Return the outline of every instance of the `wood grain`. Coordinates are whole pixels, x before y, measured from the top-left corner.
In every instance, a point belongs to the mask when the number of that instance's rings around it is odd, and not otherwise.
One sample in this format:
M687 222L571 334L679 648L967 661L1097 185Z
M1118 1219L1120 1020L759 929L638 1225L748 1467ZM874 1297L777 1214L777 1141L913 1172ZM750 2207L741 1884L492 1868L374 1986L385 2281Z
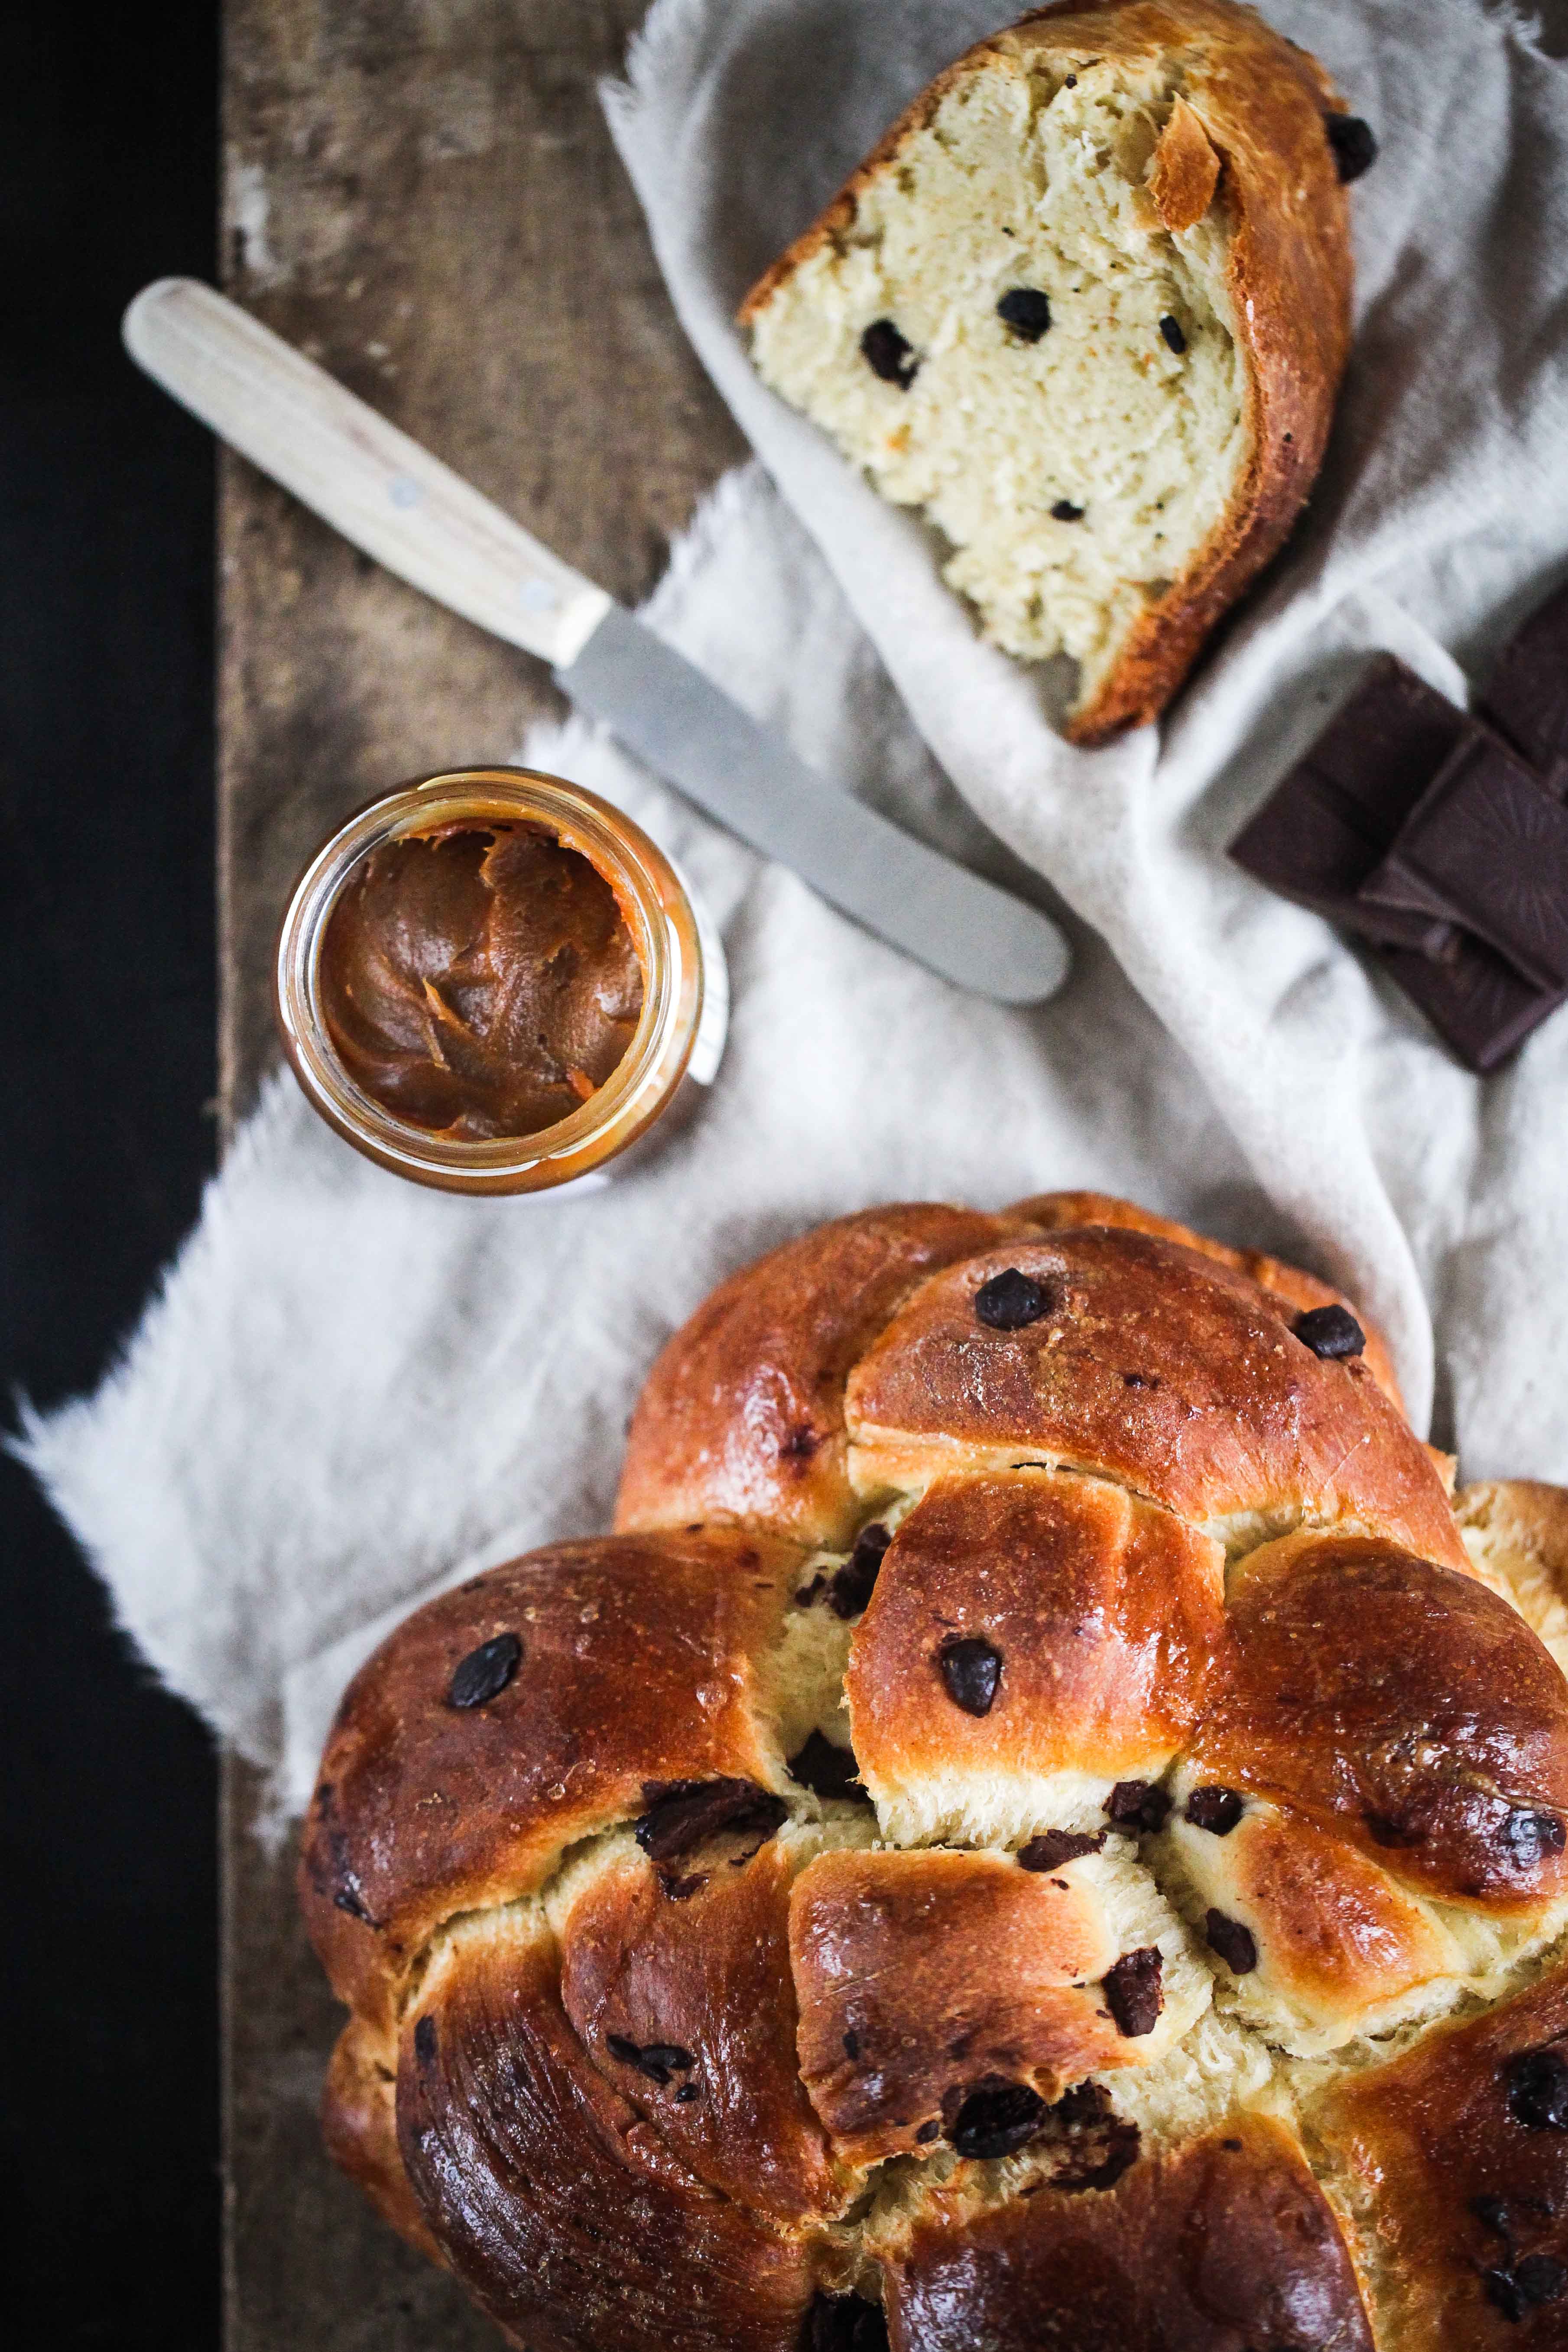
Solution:
M414 435L574 566L624 600L647 593L697 498L743 448L672 319L633 195L602 122L595 83L619 68L640 0L231 0L226 27L225 244L226 289ZM321 832L360 801L426 770L506 757L531 719L560 707L542 666L497 644L372 566L237 459L224 459L220 510L220 942L224 999L219 1083L230 1130L274 1057L265 971L283 898Z
M677 328L594 94L597 78L616 71L645 0L226 0L225 86L226 289L433 449L574 564L624 599L647 593L697 498L743 449ZM426 769L507 757L531 719L559 709L542 666L486 637L374 567L242 463L224 459L220 503L219 858L221 1114L229 1135L275 1057L268 987L273 937L292 878L322 833L359 801ZM444 2275L405 2249L323 2158L315 2121L321 2075L339 2016L297 1925L290 1849L269 1858L257 1838L259 1778L231 1758L224 1788L227 2352L477 2352L501 2340ZM1548 46L1568 47L1568 0L1549 0Z
M225 31L226 289L446 460L563 557L624 600L647 593L698 497L744 450L677 327L596 100L595 81L619 68L643 0L229 0ZM323 833L357 803L423 771L506 758L533 718L560 709L542 665L485 636L373 566L238 459L224 458L220 498L219 858L222 1113L229 1135L275 1058L268 979L276 928L293 877ZM451 2352L500 2342L447 2277L405 2250L321 2155L315 2107L339 2014L297 1925L290 1849L268 1858L254 1834L262 1795L256 1774L230 1759L225 1793L226 2339L230 2352Z

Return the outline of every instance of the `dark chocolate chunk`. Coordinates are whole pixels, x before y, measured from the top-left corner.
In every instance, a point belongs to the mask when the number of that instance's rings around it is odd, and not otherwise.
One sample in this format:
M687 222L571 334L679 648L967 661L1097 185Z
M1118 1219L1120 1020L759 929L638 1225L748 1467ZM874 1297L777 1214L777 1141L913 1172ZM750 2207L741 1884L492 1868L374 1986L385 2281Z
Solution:
M1027 2144L1039 2131L1047 2113L1047 2104L1028 2084L991 2075L959 2095L948 2094L956 2110L947 2121L948 2137L960 2157L981 2159L1008 2156Z
M682 1901L689 1899L701 1890L708 1883L707 1874L699 1873L682 1875L661 1871L658 1875L661 1891L670 1900Z
M1041 339L1051 324L1049 300L1045 291L1029 288L1016 288L1004 294L995 305L997 313L1019 341L1033 344Z
M1125 1830L1155 1832L1163 1828L1171 1810L1172 1799L1157 1783L1135 1780L1115 1783L1104 1803L1103 1810L1115 1825Z
M889 2340L886 2319L880 2305L855 2295L832 2295L818 2290L809 2309L804 2340L804 2352L887 2352Z
M778 1796L744 1779L727 1777L702 1781L644 1782L643 1794L647 1811L633 1823L637 1844L657 1863L675 1859L723 1829L756 1831L766 1838L786 1819L787 1808Z
M1109 2094L1102 2084L1085 2081L1075 2084L1066 2091L1051 2110L1053 2119L1068 2128L1088 2127L1108 2119L1113 2113Z
M1330 112L1324 117L1327 134L1334 154L1339 180L1347 184L1361 177L1376 159L1378 151L1376 140L1368 123L1363 119L1338 112Z
M1563 1820L1551 1811L1530 1808L1514 1808L1508 1812L1501 1828L1501 1842L1514 1867L1532 1870L1549 1856L1563 1853L1566 1835Z
M1513 2275L1528 2304L1534 2305L1558 2300L1568 2284L1568 2273L1561 2263L1547 2254L1537 2252L1521 2257L1513 2266Z
M354 1864L348 1835L338 1818L335 1788L331 1782L323 1782L317 1790L312 1807L320 1827L320 1840L312 1838L307 1845L307 1867L310 1885L318 1894L330 1897L333 1906L379 1933L383 1925L373 1914L364 1897L363 1884Z
M857 2061L860 2053L860 2047L858 2034L851 2029L844 2034L842 2039L845 2053L852 2061Z
M1414 1848L1425 1843L1428 1832L1428 1825L1416 1811L1403 1816L1363 1808L1363 1820L1374 1843L1383 1847L1397 1849Z
M1003 1671L1003 1657L992 1643L981 1637L961 1637L945 1641L938 1654L937 1665L948 1695L965 1713L980 1718L987 1715L994 1705Z
M978 1320L990 1328L1011 1331L1027 1327L1044 1318L1058 1301L1054 1286L1030 1276L1015 1268L1005 1268L984 1283L974 1293L973 1310Z
M695 2102L700 2095L700 2086L693 2082L682 2085L676 2093L676 2103L684 2104Z
M413 2043L416 2059L421 2068L427 2068L436 2059L437 2045L437 2029L433 2016L426 2013L418 2019L414 2031Z
M789 1760L788 1769L792 1777L822 1799L847 1798L861 1803L870 1803L858 1777L858 1765L852 1750L828 1740L820 1731L813 1731L801 1749Z
M1436 919L1363 902L1357 896L1360 884L1377 864L1380 853L1335 793L1309 771L1299 767L1231 846L1231 857L1278 894L1311 908L1345 929L1376 943L1426 955L1441 954L1452 942L1453 926Z
M1018 1852L1019 1865L1030 1872L1048 1872L1088 1853L1100 1852L1104 1847L1106 1832L1079 1833L1058 1830L1037 1834Z
M1063 497L1056 501L1050 509L1051 518L1063 522L1075 522L1084 518L1086 509Z
M1527 2299L1519 2288L1510 2271L1495 2267L1481 2272L1482 2289L1487 2300L1512 2323L1521 2321L1526 2315L1529 2306Z
M458 1710L472 1709L495 1698L511 1682L522 1656L522 1643L515 1633L506 1632L492 1637L465 1656L453 1672L447 1694L447 1706Z
M1518 2053L1509 2060L1504 2070L1509 2110L1515 2120L1529 2128L1568 2131L1568 2059L1559 2048L1551 2045L1535 2051Z
M382 1923L374 1918L364 1902L357 1880L351 1877L350 1881L337 1887L332 1895L333 1906L379 1932Z
M1568 995L1568 986L1531 978L1458 919L1459 901L1390 853L1445 763L1462 751L1456 772L1507 761L1506 750L1480 724L1385 655L1373 663L1358 689L1232 844L1230 854L1254 878L1376 944L1388 971L1460 1059L1482 1075L1499 1066ZM1499 666L1500 717L1534 741L1532 712L1568 694L1561 683L1534 693L1535 670L1551 671L1552 644L1568 641L1567 595L1521 667L1531 670L1531 684L1510 700L1510 650ZM1568 782L1565 768L1548 792L1537 782L1519 803L1531 820ZM1530 927L1516 908L1492 929ZM1448 874L1451 858L1446 850L1428 861ZM1540 727L1549 739L1557 719L1542 717Z
M1181 325L1174 317L1167 314L1159 320L1159 331L1169 349L1178 356L1186 351L1186 339Z
M1369 903L1411 908L1455 922L1492 946L1529 981L1542 988L1568 988L1568 807L1497 739L1478 730L1462 741L1438 770L1384 857L1361 885L1359 896Z
M1424 954L1440 952L1452 943L1452 927L1430 917L1361 903L1358 887L1390 849L1400 827L1455 746L1475 730L1475 721L1390 655L1371 663L1360 685L1230 845L1230 857L1267 887L1383 945Z
M1237 1792L1217 1783L1194 1789L1188 1799L1184 1810L1186 1820L1194 1826L1219 1837L1227 1836L1238 1823L1244 1810L1244 1798Z
M906 391L918 374L920 361L912 347L890 320L883 318L873 322L865 329L860 341L861 352L876 376Z
M1507 2241L1511 2242L1512 2232L1510 2209L1505 2199L1494 2194L1483 2194L1471 2198L1468 2209L1486 2227Z
M1568 990L1542 990L1524 979L1503 957L1481 941L1458 933L1440 961L1387 948L1381 951L1384 967L1461 1062L1481 1076L1500 1067L1542 1022L1568 1001Z
M1493 669L1480 706L1481 712L1539 773L1548 787L1562 792L1568 781L1562 770L1568 760L1568 586L1566 583L1541 605L1504 647Z
M1069 2088L1048 2112L1039 2147L1050 2162L1049 2185L1056 2189L1070 2191L1110 2189L1138 2158L1141 2137L1138 2125L1116 2116L1104 2085L1085 2081Z
M892 1539L889 1528L878 1521L860 1530L848 1561L833 1575L828 1587L828 1601L835 1614L847 1621L862 1613L869 1602L881 1563Z
M1157 1947L1147 1947L1123 1954L1103 1978L1107 2004L1120 2033L1126 2038L1142 2038L1153 2030L1163 2009L1163 1960Z
M1060 2190L1105 2189L1111 2188L1138 2158L1141 2143L1140 2126L1129 2120L1115 2117L1102 2131L1094 2136L1092 2155L1088 2152L1071 2157L1053 2170L1050 2186Z
M1358 1320L1347 1308L1335 1303L1304 1311L1296 1317L1291 1326L1294 1335L1319 1359L1339 1360L1362 1356L1365 1347L1365 1334Z
M915 2136L917 2144L927 2145L940 2137L941 2126L939 2121L932 2119L921 2125L917 2130Z
M1552 2257L1541 2253L1524 2256L1509 2268L1497 2268L1482 2271L1482 2287L1488 2300L1511 2323L1524 2320L1532 2307L1559 2299L1568 2283L1568 2272Z
M1205 1915L1205 1940L1235 1976L1243 1976L1253 1972L1258 1965L1258 1949L1255 1937L1244 1925L1212 1907Z
M640 2046L624 2036L609 2034L606 2046L617 2060L631 2066L661 2087L668 2084L674 2074L688 2072L697 2063L693 2054L679 2045L654 2042Z

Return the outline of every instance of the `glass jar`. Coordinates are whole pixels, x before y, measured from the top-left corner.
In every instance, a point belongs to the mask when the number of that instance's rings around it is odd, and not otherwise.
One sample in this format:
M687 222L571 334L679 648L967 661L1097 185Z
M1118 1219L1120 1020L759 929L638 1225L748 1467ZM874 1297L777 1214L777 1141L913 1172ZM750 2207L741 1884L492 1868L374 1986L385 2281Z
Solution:
M728 1025L728 983L721 938L670 860L635 823L597 794L549 775L510 767L445 772L426 778L365 805L325 842L304 870L282 921L275 968L275 1007L286 1051L307 1097L341 1136L380 1165L422 1184L466 1193L509 1193L605 1183L615 1161L716 1075ZM333 908L362 860L383 845L455 825L483 826L500 821L534 823L587 860L611 887L640 964L644 999L631 1044L609 1077L571 1115L531 1136L466 1140L434 1133L398 1117L361 1087L342 1064L324 1015L321 984L321 952Z

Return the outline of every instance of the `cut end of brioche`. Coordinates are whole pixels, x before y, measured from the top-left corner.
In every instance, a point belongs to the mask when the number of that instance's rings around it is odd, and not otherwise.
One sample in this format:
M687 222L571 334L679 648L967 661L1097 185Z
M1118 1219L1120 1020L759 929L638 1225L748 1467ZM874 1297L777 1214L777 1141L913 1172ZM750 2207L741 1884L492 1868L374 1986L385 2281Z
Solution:
M1164 9L1135 3L1108 9L1044 12L962 58L911 108L823 216L758 283L741 311L763 380L825 429L889 500L921 510L942 536L944 578L972 604L986 638L1026 661L1067 656L1077 670L1066 731L1086 742L1157 712L1179 682L1207 627L1284 537L1320 458L1346 341L1350 274L1343 209L1321 117L1332 96L1310 61L1229 0Z

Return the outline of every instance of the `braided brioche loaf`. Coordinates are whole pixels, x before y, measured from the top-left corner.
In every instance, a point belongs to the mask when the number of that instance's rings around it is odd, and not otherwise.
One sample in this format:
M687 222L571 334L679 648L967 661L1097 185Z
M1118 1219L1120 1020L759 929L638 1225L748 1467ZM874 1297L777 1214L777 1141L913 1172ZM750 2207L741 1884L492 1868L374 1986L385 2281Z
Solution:
M548 1547L450 1591L413 1615L355 1677L331 1737L305 1832L300 1891L318 1952L352 2016L333 2057L324 2110L330 2147L399 2230L455 2272L514 2343L542 2352L1398 2352L1568 2342L1568 1495L1523 1486L1471 1488L1451 1507L1440 1463L1408 1429L1384 1350L1324 1285L1099 1196L1047 1195L994 1217L942 1205L888 1207L824 1226L729 1280L666 1348L634 1418L615 1535Z

